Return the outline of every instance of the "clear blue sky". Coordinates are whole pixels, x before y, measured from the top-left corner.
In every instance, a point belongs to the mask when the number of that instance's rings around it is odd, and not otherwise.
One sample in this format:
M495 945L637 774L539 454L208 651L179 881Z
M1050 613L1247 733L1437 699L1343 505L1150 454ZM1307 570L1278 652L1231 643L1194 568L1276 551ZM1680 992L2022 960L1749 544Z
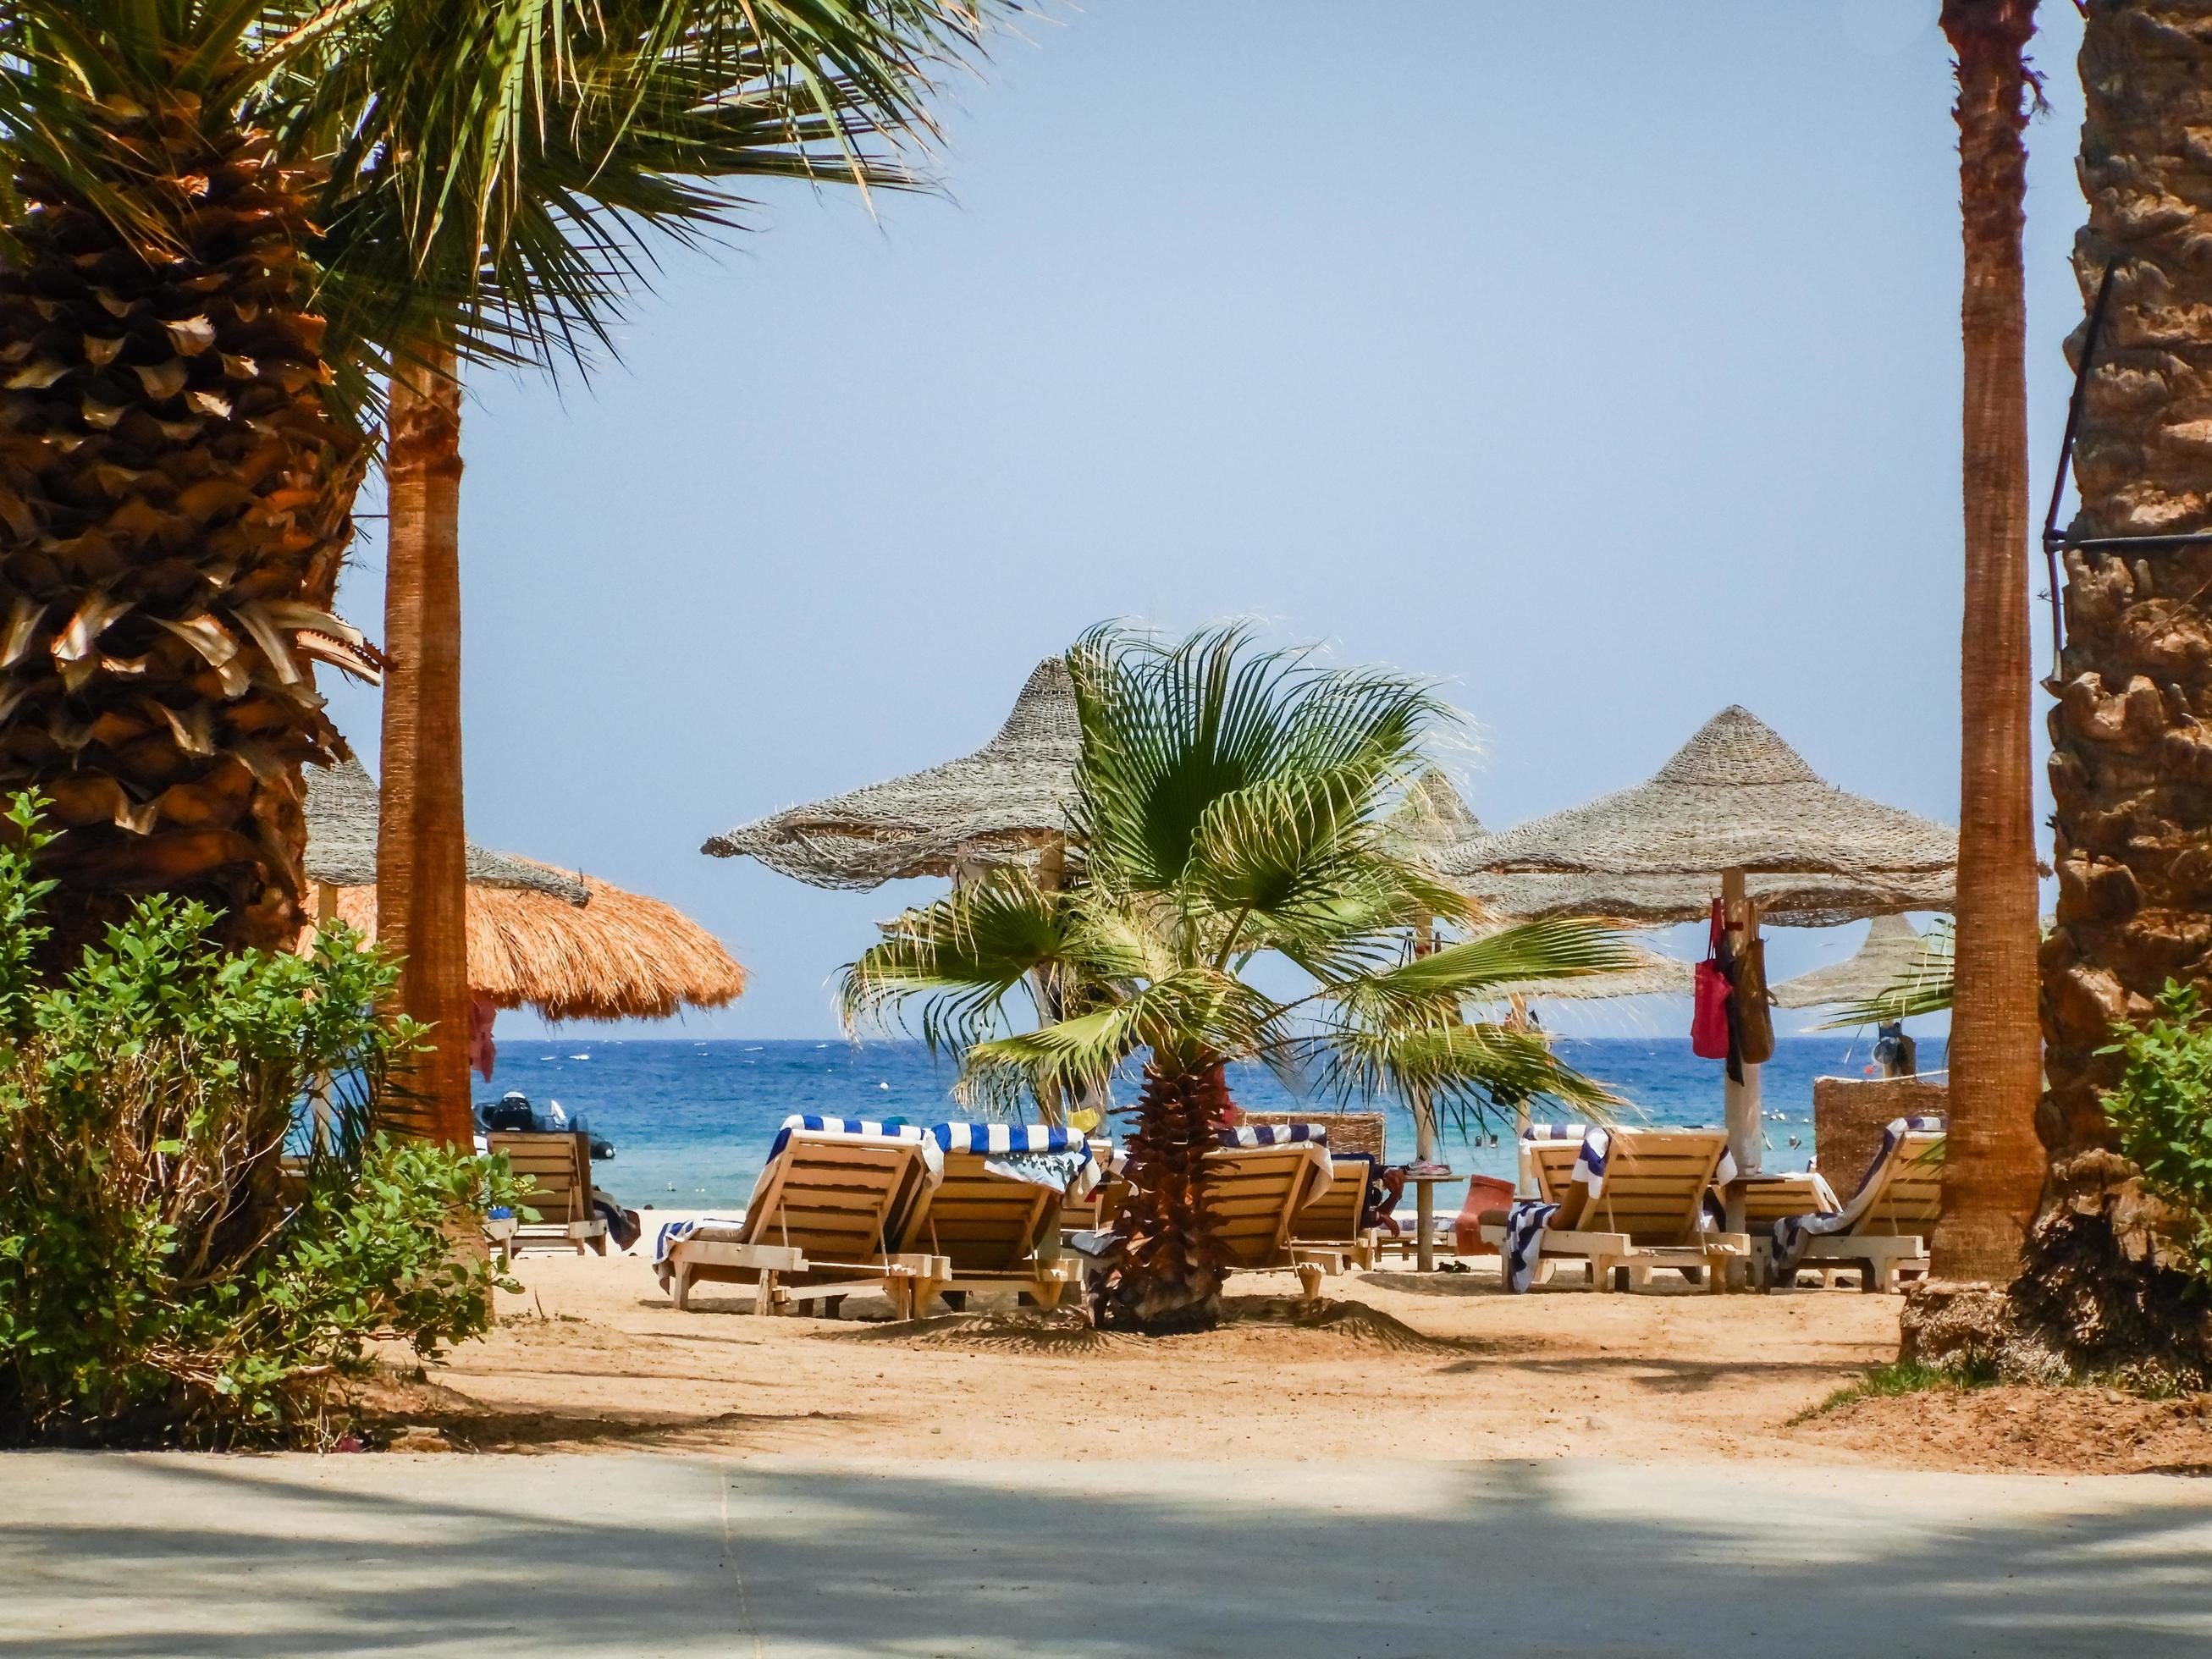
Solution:
M1934 0L1594 0L1534 7L1494 0L1088 0L998 44L988 72L952 95L944 197L879 201L782 191L726 258L678 257L623 334L623 361L584 382L477 376L465 435L465 763L471 836L668 898L716 931L755 974L745 1000L683 1026L689 1036L819 1036L835 1029L825 983L886 916L933 884L834 895L696 851L705 836L765 811L952 757L989 735L1029 667L1097 618L1135 616L1175 629L1239 613L1364 660L1443 676L1483 738L1462 764L1478 811L1497 827L1641 780L1722 705L1747 703L1840 785L1931 816L1955 817L1959 595L1959 254L1951 87ZM2038 50L2054 110L2032 128L2031 356L2038 476L2047 479L2069 385L2058 343L2080 312L2065 254L2078 220L2074 9L2051 0ZM1848 951L1859 929L1781 933L1769 949L1777 977ZM380 632L382 549L372 537L343 583L342 608ZM335 690L340 722L374 763L374 694ZM1674 1030L1675 1018L1607 1011L1582 1029Z

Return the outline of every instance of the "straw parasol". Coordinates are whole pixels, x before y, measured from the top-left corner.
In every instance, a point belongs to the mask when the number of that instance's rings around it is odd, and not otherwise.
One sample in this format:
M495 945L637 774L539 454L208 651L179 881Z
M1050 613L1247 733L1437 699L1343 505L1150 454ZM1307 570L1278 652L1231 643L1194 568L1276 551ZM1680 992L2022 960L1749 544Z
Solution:
M340 889L374 885L376 880L379 787L357 760L349 759L330 768L305 768L308 837L305 863L311 881ZM587 902L586 887L578 878L533 861L469 843L466 851L466 879L471 886L538 892L580 907Z
M1418 775L1399 804L1384 820L1382 827L1407 858L1434 872L1455 848L1487 836L1488 832L1443 769L1430 765Z
M471 990L497 1009L531 1006L550 1020L667 1018L686 1006L709 1009L728 1004L745 988L745 972L706 929L664 902L534 860L469 844L465 923ZM331 895L335 915L371 940L376 934L377 786L356 761L331 769L307 769L308 876Z
M1948 827L1843 791L1826 782L1772 730L1740 706L1715 715L1650 781L1451 849L1439 867L1449 880L1501 911L1520 916L1595 915L1650 924L1698 920L1706 914L1724 871L1744 872L1748 892L1769 920L1817 926L1911 909L1950 908L1957 834Z
M587 902L577 906L547 890L470 884L465 900L470 988L498 1009L531 1006L548 1020L666 1018L685 1006L709 1008L725 1006L744 993L746 974L711 933L669 904L584 876ZM336 914L356 930L373 939L377 921L376 889L371 884L339 888Z
M1904 915L1884 915L1873 918L1867 938L1851 957L1811 971L1771 988L1771 999L1777 1006L1795 1009L1868 1001L1939 970L1948 973L1948 960L1931 954L1928 943Z
M720 857L750 856L787 876L824 888L866 889L898 878L956 875L980 865L1028 862L1066 845L1080 736L1073 686L1064 659L1054 656L1033 670L1000 732L979 750L955 761L755 820L705 842L702 851Z

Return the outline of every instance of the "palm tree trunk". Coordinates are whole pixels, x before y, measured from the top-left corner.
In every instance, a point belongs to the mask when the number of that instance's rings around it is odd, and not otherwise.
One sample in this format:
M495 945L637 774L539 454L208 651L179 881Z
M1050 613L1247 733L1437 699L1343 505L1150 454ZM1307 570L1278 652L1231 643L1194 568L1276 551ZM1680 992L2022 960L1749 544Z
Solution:
M2212 544L2179 547L2075 548L2067 554L2066 646L2051 723L2058 895L2056 927L2044 951L2043 1009L2050 1090L2038 1122L2050 1157L2050 1179L2014 1303L2078 1366L2170 1359L2212 1368L2203 1310L2157 1259L2157 1206L2143 1199L2138 1173L2119 1156L2100 1097L2114 1075L2105 1048L2116 1023L2142 1021L2166 981L2212 975ZM2086 296L2116 273L2086 388L2075 453L2076 537L2146 536L2212 530L2212 160L2201 135L2212 123L2212 0L2090 0L2080 60L2086 100L2080 172L2090 218L2076 239L2075 269Z
M429 1026L432 1048L410 1066L404 1083L411 1107L402 1127L437 1141L467 1147L473 1132L467 1064L469 1024L459 685L460 610L458 538L460 387L453 350L441 343L427 348L392 376L387 469L390 513L386 577L386 648L390 659L384 689L378 879L380 943L404 957L398 1010Z
M2022 249L2026 175L2024 132L2033 93L2024 52L2034 29L2035 0L1945 0L1941 21L1956 56L1964 264L1962 311L1965 576L1961 662L1961 812L1956 891L1956 975L1950 1054L1950 1113L1942 1215L1933 1238L1933 1273L1940 1279L2003 1284L2012 1279L2043 1180L2043 1162L2033 1126L2041 1084L2037 954L2039 941L2032 772L2032 675L2027 570L2031 514L2025 362L2026 306Z
M1124 1244L1107 1279L1100 1322L1158 1334L1211 1328L1218 1322L1227 1262L1214 1231L1208 1199L1206 1156L1216 1145L1216 1133L1231 1103L1222 1067L1217 1063L1200 1071L1172 1075L1149 1071L1135 1109L1136 1127L1129 1140L1130 1188L1114 1224Z
M2100 1097L2115 1079L2108 1047L2116 1024L2145 1019L2166 981L2212 975L2212 544L2071 548L2064 594L2066 638L2050 721L2058 899L2055 929L2043 947L2041 1012L2049 1088L2036 1118L2049 1169L2020 1275L2004 1292L1934 1285L1907 1310L1906 1358L1978 1359L2027 1376L2128 1370L2194 1389L2212 1379L2212 1332L2197 1281L2161 1261L2160 1231L2166 1218L2118 1149ZM2089 0L2081 62L2086 102L2080 173L2091 211L2075 252L2085 296L2115 272L2084 393L2074 462L2081 503L2074 538L2143 537L2212 529L2212 161L2197 136L2212 119L2212 0ZM2087 325L2069 343L2077 362L2087 340Z

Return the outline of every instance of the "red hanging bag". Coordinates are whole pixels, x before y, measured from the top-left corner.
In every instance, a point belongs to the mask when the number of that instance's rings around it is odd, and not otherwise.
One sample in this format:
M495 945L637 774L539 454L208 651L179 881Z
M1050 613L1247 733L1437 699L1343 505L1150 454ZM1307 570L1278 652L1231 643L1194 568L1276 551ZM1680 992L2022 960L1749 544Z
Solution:
M1729 1017L1732 983L1720 959L1723 927L1722 901L1714 899L1708 954L1695 968L1691 1036L1694 1054L1700 1058L1726 1060L1730 1048Z

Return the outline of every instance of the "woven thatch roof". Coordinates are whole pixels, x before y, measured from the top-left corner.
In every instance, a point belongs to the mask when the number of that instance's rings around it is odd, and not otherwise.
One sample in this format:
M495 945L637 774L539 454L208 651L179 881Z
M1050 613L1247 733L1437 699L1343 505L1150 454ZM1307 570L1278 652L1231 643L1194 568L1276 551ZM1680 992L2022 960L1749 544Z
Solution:
M1474 896L1506 914L1527 916L1582 914L1649 923L1693 920L1705 913L1723 868L1756 872L1748 885L1775 921L1826 924L1905 909L1949 908L1957 836L1950 828L1842 791L1825 782L1770 728L1739 706L1717 714L1647 783L1452 849L1441 868Z
M377 878L378 787L357 760L347 760L331 768L305 768L308 837L305 867L311 881L339 887L374 884ZM467 847L467 880L473 885L538 892L580 907L586 902L585 884L568 873L526 860L469 843Z
M473 884L467 890L468 973L471 988L501 1009L530 1005L549 1019L661 1018L685 1006L717 1007L733 1000L745 988L745 971L705 929L667 904L587 877L588 902L573 906L551 892ZM373 884L340 888L337 906L340 917L373 939L377 925L376 893Z
M1851 957L1811 971L1771 988L1773 1002L1783 1008L1797 1009L1869 1000L1923 975L1948 977L1949 957L1931 953L1923 938L1903 915L1883 915L1873 919L1866 939Z
M1064 659L1050 657L1031 673L1002 728L986 746L958 760L756 820L706 842L702 851L718 856L750 856L786 875L825 888L868 888L896 878L954 874L961 866L1021 861L1046 842L1065 836L1080 736L1072 685Z
M1422 770L1382 826L1404 849L1404 855L1432 870L1452 849L1488 834L1449 776L1439 768L1432 766Z

